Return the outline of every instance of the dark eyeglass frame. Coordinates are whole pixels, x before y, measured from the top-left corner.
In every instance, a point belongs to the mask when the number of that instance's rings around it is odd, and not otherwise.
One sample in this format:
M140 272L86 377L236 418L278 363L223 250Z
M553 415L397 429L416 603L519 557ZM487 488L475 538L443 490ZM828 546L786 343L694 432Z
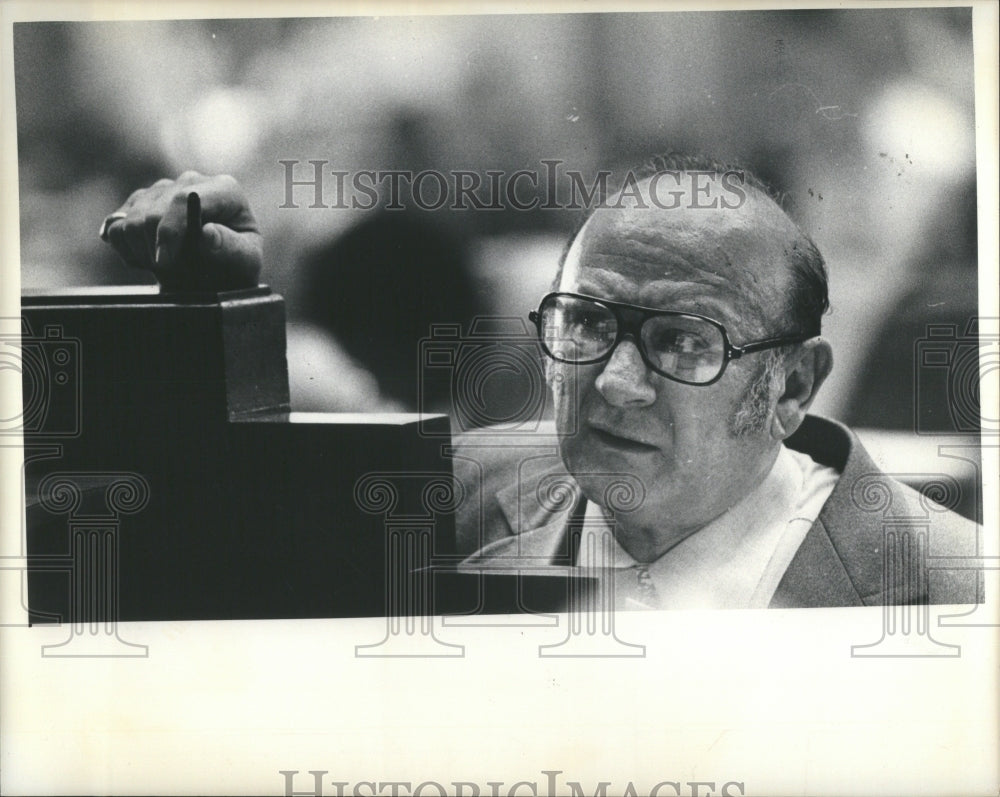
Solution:
M789 335L753 341L737 347L731 343L724 325L715 319L700 314L651 308L568 292L552 292L543 297L537 309L530 312L527 318L535 324L542 349L553 360L569 364L584 365L599 363L610 359L617 347L626 336L631 337L644 363L654 372L672 381L695 386L707 386L715 383L723 376L730 361L739 359L745 355L785 345L804 342L813 336L807 335ZM697 319L709 323L720 331L724 347L724 356L718 372L715 377L707 381L689 381L663 371L652 362L645 349L641 333L642 327L648 319L665 316ZM598 357L584 360L571 360L556 356L546 345L542 323L542 312L547 302L562 297L589 301L609 310L617 321L617 337L607 352Z

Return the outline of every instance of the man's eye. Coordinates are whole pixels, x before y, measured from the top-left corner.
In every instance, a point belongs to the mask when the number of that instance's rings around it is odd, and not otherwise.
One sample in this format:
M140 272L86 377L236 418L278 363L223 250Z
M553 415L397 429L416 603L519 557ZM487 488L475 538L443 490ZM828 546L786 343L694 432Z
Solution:
M700 354L708 348L706 341L698 334L686 330L670 329L659 332L653 342L658 350L678 354Z
M577 312L575 313L567 314L564 320L564 324L577 332L590 336L607 334L612 328L612 323L605 314L599 313Z

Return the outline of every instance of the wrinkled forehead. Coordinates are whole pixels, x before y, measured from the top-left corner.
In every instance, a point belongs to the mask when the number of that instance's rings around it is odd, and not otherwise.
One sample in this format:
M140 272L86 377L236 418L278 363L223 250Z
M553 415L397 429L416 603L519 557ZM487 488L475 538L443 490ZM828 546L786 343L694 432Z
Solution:
M655 183L641 182L630 195L618 198L593 213L570 247L563 268L560 290L599 292L607 298L667 309L687 309L728 316L722 320L748 328L773 329L786 306L790 251L801 234L774 202L746 187L741 195L730 191L717 179L698 172L695 179Z

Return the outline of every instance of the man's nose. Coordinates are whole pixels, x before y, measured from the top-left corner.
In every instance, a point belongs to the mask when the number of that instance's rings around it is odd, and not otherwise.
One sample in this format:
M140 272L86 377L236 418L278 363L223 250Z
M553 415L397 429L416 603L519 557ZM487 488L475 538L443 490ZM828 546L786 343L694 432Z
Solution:
M656 399L656 393L648 378L649 372L634 342L626 338L619 343L596 380L594 385L607 402L615 406L624 407L639 407L651 405Z

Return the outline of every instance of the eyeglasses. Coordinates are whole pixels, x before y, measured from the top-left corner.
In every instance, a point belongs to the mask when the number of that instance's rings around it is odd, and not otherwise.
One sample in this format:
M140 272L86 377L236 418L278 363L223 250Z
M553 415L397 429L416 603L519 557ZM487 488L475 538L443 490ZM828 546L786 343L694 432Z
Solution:
M701 315L641 307L577 294L560 292L545 295L537 310L530 313L529 318L536 326L543 351L555 361L572 364L591 364L608 360L619 343L627 336L633 340L645 364L653 371L671 380L690 385L709 385L720 379L730 361L748 354L806 340L809 336L796 335L765 339L738 346L731 345L724 325Z

